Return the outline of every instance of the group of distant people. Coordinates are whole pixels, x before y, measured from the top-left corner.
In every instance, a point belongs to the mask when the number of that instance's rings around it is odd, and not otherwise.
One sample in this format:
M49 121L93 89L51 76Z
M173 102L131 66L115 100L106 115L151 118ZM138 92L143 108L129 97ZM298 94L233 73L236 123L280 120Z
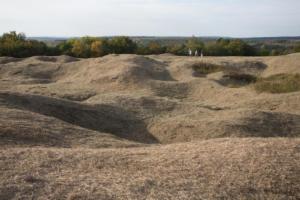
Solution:
M199 56L199 53L197 49L193 54L193 52L190 48L188 54L189 52L189 56ZM202 50L200 54L201 58L203 58L203 52Z

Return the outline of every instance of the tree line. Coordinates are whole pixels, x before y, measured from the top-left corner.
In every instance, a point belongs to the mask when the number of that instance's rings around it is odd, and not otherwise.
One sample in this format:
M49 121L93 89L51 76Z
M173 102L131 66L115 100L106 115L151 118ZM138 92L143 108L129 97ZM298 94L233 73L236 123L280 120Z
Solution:
M183 43L164 45L157 41L152 41L145 43L134 41L129 37L121 36L119 37L107 38L89 37L75 38L64 41L54 46L50 46L43 42L34 40L30 40L26 38L25 34L14 32L4 33L0 38L0 56L22 57L26 57L40 55L46 55L50 56L59 55L66 55L83 58L98 57L104 56L108 54L135 54L144 55L170 53L177 55L188 55L189 50L201 52L205 55L210 56L266 56L276 54L270 49L255 48L244 41L239 39L225 39L221 38L215 41L205 43L194 36ZM297 44L294 48L294 52L300 52L300 44ZM276 52L279 55L284 53L282 52Z

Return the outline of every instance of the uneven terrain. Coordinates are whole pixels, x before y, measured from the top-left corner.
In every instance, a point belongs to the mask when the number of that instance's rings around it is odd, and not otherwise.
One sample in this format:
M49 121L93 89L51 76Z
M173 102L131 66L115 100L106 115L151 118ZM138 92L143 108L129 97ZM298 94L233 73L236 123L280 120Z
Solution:
M39 56L22 59L5 57L0 57L0 199L65 199L72 200L87 199L91 200L104 199L300 199L300 91L280 93L260 92L256 91L252 79L261 79L280 74L300 74L300 54L274 57L182 57L166 54L151 56L125 55L109 55L101 58L79 59L66 56L52 57Z

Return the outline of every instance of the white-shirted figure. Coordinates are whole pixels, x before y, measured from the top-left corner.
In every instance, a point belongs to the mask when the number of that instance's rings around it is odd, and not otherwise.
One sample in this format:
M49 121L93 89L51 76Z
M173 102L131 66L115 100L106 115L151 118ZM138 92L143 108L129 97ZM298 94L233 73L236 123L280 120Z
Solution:
M201 58L203 58L204 57L203 52L202 50L201 52Z
M189 49L189 56L192 56L192 51L193 50Z
M198 56L198 50L195 51L195 56Z

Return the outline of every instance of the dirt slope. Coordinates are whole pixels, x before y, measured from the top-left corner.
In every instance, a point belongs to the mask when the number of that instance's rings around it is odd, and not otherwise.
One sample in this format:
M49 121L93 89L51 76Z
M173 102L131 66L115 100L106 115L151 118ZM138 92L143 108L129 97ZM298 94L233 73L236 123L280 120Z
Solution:
M66 56L52 57L39 56L23 59L0 57L0 159L0 199L247 199L299 199L300 161L300 92L281 94L257 93L252 85L233 78L227 74L248 75L262 77L283 73L300 73L300 53L285 56L273 57L208 57L202 58L165 55L146 56L130 55L109 55L101 58L79 59ZM200 74L193 66L200 63L222 66L222 70L207 74Z

